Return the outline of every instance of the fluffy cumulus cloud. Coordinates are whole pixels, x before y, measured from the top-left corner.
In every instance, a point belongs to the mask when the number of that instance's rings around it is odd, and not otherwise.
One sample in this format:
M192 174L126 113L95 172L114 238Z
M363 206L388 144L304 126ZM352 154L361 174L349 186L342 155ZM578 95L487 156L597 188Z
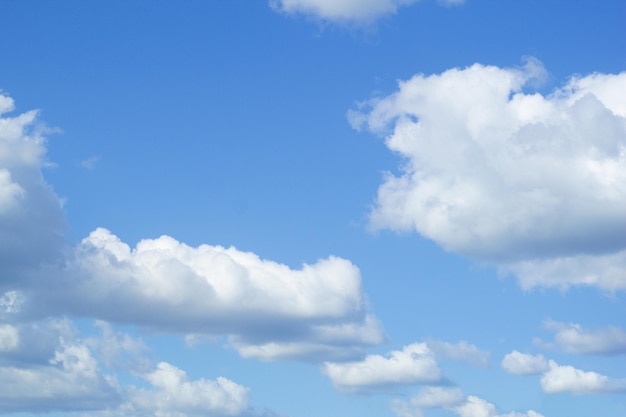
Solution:
M99 416L158 416L162 417L203 416L228 416L245 415L252 411L247 403L249 389L226 378L190 380L184 371L166 362L161 362L155 365L142 355L147 349L141 340L115 330L106 322L98 321L94 326L100 330L100 335L84 338L68 319L48 319L41 322L1 325L0 333L0 413L21 412L61 412L80 411ZM129 371L149 385L138 387L132 384L121 384L116 374ZM142 366L118 366L123 358L130 359Z
M568 365L560 365L552 360L547 360L541 355L530 355L514 351L504 356L501 365L506 371L513 374L526 375L541 374L540 384L544 392L549 393L569 392L575 394L593 394L626 391L626 379L615 379L590 371L584 371Z
M330 357L360 353L363 347L382 342L383 334L379 321L367 313L367 304L362 290L359 270L347 260L331 257L295 270L275 262L261 259L253 253L209 245L191 247L166 236L140 242L132 249L106 229L97 229L81 242L61 273L61 285L41 291L26 292L32 302L23 306L23 314L37 314L27 309L42 306L48 311L101 318L119 323L136 324L169 332L227 335L234 346L245 356L265 359Z
M365 392L392 387L438 382L442 377L442 373L437 364L434 354L425 343L417 343L406 346L401 351L393 351L386 356L380 355L369 355L360 361L338 363L326 362L322 369L323 373L328 376L335 387L341 391L349 393L356 392Z
M525 354L514 350L510 353L505 355L500 365L509 373L521 375L531 375L544 373L549 370L548 361L541 355L535 355Z
M545 286L593 285L612 290L626 288L626 244L624 207L626 203L626 107L622 98L626 93L626 74L595 74L573 77L563 87L545 95L527 91L529 85L546 75L539 61L530 58L523 68L502 68L478 64L433 75L418 75L399 83L398 91L386 97L372 100L348 114L353 126L386 135L386 146L404 159L399 174L388 174L380 188L370 219L374 229L414 230L450 251L501 265L503 271L515 273L524 287Z
M626 379L615 379L590 371L585 371L569 366L562 366L553 361L549 362L550 369L541 378L541 386L544 391L548 393L569 392L576 394L596 394L600 393L626 391Z
M37 111L29 111L21 114L11 115L15 108L13 100L0 92L0 294L8 290L18 281L23 281L43 265L55 262L58 258L63 247L64 217L61 200L44 181L41 169L45 162L46 149L43 135L47 129L37 121Z
M269 4L274 10L288 14L300 14L327 21L346 22L370 22L380 17L387 15L395 14L399 7L411 5L419 0L270 0ZM439 3L446 6L452 6L462 4L466 0L438 0Z
M160 362L154 370L144 375L143 378L151 384L152 388L130 389L129 401L121 406L119 411L126 415L156 415L160 417L233 416L242 414L247 408L248 389L226 378L219 377L215 380L200 379L195 381L190 381L184 371L166 362Z
M138 325L168 332L225 336L242 355L270 360L285 358L314 360L345 359L361 355L365 347L379 343L384 339L381 324L369 313L358 268L346 260L332 256L296 269L232 248L207 245L191 247L168 236L143 240L132 248L108 230L98 228L74 248L63 242L64 215L60 199L43 180L42 168L45 164L45 130L37 120L37 112L33 111L11 117L5 115L14 109L13 99L0 94L0 319L10 321L32 319L65 314L97 318L118 323ZM8 346L12 341L8 328L2 328L0 346Z
M549 330L555 332L553 342L546 343L542 341L537 341L540 346L555 347L568 353L583 354L596 354L605 355L626 354L626 330L620 327L614 326L610 326L591 330L583 328L580 324L572 323L564 323L551 320L547 320L544 325Z
M392 407L395 413L400 417L423 417L426 410L436 408L438 408L450 411L461 417L542 417L542 415L532 410L523 413L517 412L512 412L504 414L499 413L494 405L479 397L473 396L465 397L460 388L436 387L426 387L408 401L404 401L396 400L392 402Z

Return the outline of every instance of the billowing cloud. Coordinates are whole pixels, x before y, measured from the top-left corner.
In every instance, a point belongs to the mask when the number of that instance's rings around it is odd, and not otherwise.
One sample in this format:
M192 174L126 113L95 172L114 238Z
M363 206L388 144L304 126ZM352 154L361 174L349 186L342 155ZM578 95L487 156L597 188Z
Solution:
M426 342L428 346L437 356L452 360L469 363L476 366L483 367L487 367L488 363L489 353L481 350L476 346L465 341L461 341L455 344L436 340L430 340Z
M193 248L166 236L140 241L134 250L106 229L97 229L81 242L61 274L61 285L41 291L29 291L32 303L24 304L23 315L33 315L41 305L46 312L63 313L99 318L119 323L136 324L174 333L197 333L229 336L232 344L246 356L265 359L292 358L309 358L331 353L326 359L361 351L364 346L380 343L384 339L380 323L367 312L367 304L362 290L359 270L347 260L331 257L295 270L278 263L261 259L253 253L217 246L203 245Z
M549 370L548 361L541 355L535 355L525 354L515 350L510 353L505 355L500 365L509 373L521 375L531 375L544 373Z
M540 382L543 390L548 393L568 392L576 394L595 394L611 392L626 391L626 379L613 379L595 372L585 371L569 366L558 365L555 361L549 361L550 370L543 375Z
M612 290L626 288L626 248L626 216L622 213L626 202L626 108L622 99L626 94L626 74L594 74L570 79L565 86L547 95L525 92L530 83L545 76L545 71L539 62L531 58L523 68L502 68L477 64L428 76L420 74L399 83L398 91L386 97L372 100L348 114L353 126L386 135L386 146L404 159L398 175L388 173L380 189L369 220L375 229L414 230L450 251L501 265L504 271L515 273L524 287L545 286L593 285Z
M479 397L475 396L471 396L465 397L461 390L457 388L437 387L426 387L413 397L407 402L399 400L392 401L392 407L395 413L400 417L423 417L426 410L434 408L439 408L450 411L461 417L542 417L542 415L532 410L522 413L516 412L512 412L504 414L499 413L494 405Z
M425 343L416 343L404 347L401 351L392 351L388 356L376 355L368 355L361 361L338 363L326 362L322 369L323 373L328 376L335 387L341 391L349 393L356 392L363 392L397 386L431 383L438 381L442 378L442 373L438 366L433 353Z
M583 328L580 324L572 323L565 323L549 320L544 323L547 329L555 332L553 343L538 342L541 346L555 347L569 353L582 354L600 354L605 355L622 354L626 354L626 330L620 327L612 326L590 330Z
M190 381L184 371L166 362L160 362L152 372L147 373L143 377L151 384L152 388L148 389L143 388L130 390L129 401L120 407L120 411L129 415L157 415L161 417L196 416L232 416L242 414L247 408L248 389L226 378L219 377L215 380L200 379L195 381Z
M308 16L325 21L346 22L371 22L382 16L395 14L399 7L410 5L420 0L270 0L269 4L275 10L287 14L298 14ZM466 0L439 0L439 3L446 6L452 6L462 4Z
M161 331L188 334L223 336L244 356L268 360L283 359L329 360L353 358L364 354L364 348L382 342L384 335L379 321L369 313L358 268L347 260L332 256L296 269L236 249L209 245L191 247L168 236L143 240L133 249L108 230L99 227L74 248L64 242L62 236L63 213L60 200L43 180L41 169L45 162L45 143L33 110L12 118L1 115L15 107L9 97L0 95L0 265L0 319L12 322L64 314L96 318L118 323L138 325ZM7 328L2 334L2 346L12 343Z
M31 273L44 265L58 260L63 247L63 236L65 221L61 200L43 180L41 169L45 162L45 142L42 135L46 131L45 127L36 122L38 111L30 111L11 117L7 115L15 109L13 99L0 93L0 294L11 289L15 282L29 279Z

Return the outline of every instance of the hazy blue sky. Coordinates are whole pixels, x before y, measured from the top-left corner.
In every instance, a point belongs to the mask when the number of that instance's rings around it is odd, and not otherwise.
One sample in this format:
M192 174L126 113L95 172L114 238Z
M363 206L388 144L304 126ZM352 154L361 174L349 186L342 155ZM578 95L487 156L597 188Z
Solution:
M360 0L86 1L0 0L0 414L20 416L291 417L617 417L626 415L626 7L623 1L541 0Z

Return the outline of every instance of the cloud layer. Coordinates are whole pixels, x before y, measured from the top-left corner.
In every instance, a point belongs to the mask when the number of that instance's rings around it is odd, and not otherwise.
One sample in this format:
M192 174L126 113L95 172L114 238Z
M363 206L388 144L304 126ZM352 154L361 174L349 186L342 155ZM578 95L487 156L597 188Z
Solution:
M380 188L370 219L375 229L414 230L450 251L501 265L504 271L515 273L525 288L541 285L566 287L577 284L594 285L612 290L626 288L626 280L621 265L626 265L626 217L622 214L626 201L626 107L620 98L626 95L626 74L596 74L573 78L563 87L547 95L525 92L529 84L545 77L545 71L538 61L530 59L523 68L502 68L477 64L463 69L451 69L436 75L418 75L399 83L398 91L386 97L372 100L348 114L353 126L386 135L386 146L404 159L398 175L388 174Z

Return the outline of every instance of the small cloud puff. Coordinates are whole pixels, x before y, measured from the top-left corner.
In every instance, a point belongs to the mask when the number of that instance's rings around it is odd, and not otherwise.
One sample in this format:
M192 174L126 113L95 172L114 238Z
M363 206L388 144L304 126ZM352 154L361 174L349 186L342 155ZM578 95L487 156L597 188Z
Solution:
M370 23L383 16L395 14L400 7L408 6L420 0L270 0L269 5L276 11L287 14L296 14L308 16L324 21L337 22L342 23L353 22ZM445 6L453 6L462 4L466 0L438 0L438 3Z
M338 363L325 362L322 369L323 373L328 376L335 387L341 391L348 393L363 392L394 387L437 382L442 378L442 373L437 364L434 354L425 343L416 343L404 347L401 351L392 351L387 356L377 355L368 355L362 361Z

